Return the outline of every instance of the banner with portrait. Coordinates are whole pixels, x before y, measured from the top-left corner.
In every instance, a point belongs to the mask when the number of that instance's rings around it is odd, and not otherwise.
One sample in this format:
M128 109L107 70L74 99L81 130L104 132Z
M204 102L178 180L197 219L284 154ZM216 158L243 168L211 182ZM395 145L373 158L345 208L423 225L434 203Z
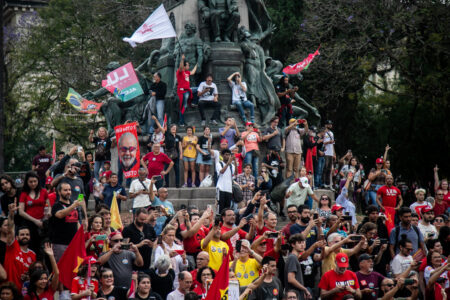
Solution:
M138 172L140 165L140 152L138 139L137 132L137 123L133 122L117 126L114 128L116 137L119 160L120 165L126 178L132 178L138 176Z

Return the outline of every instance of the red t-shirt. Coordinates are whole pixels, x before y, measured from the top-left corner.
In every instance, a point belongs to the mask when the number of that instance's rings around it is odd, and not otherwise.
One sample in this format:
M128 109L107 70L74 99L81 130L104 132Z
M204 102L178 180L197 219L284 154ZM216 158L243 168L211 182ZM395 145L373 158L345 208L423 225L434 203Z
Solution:
M100 240L96 241L94 238L94 241L90 243L89 244L86 248L87 257L88 256L92 256L96 258L97 259L103 251L105 246L105 242L104 240ZM101 235L105 233L101 232L96 232L90 231L92 232L86 232L85 235L85 240L88 241L94 234Z
M196 269L195 269L190 272L192 277L193 282L190 289L191 291L195 289L196 287L202 285L197 281L196 277L197 277L198 270Z
M244 158L242 154L243 153L236 153L235 156L237 163L236 168L237 166L238 172L238 174L242 174L243 170L243 162Z
M445 211L446 213L448 206L449 208L449 203L446 201L442 201L442 203L440 204L435 201L435 205L434 205L433 209L435 216L439 216L440 215L445 214Z
M53 300L54 298L55 291L50 287L52 286L48 286L48 287L44 292L39 295L38 296L39 300ZM24 298L24 300L36 300L36 297L33 295L25 295Z
M391 207L395 208L397 204L397 199L400 194L401 196L401 192L397 187L393 186L389 187L385 185L381 187L377 190L377 195L381 195L381 201L383 206Z
M450 202L450 192L447 192L444 196L444 201L449 202Z
M289 239L290 235L290 227L294 224L289 223L287 224L282 228L282 232L283 232L285 237L287 238L285 239Z
M112 172L111 170L107 170L109 171L105 171L101 173L101 177L106 177L109 181L110 176L111 178Z
M56 192L51 192L53 193L49 193L48 196L49 201L50 205L50 209L53 206L56 200Z
M204 226L202 226L197 233L196 233L191 237L183 240L183 242L184 250L189 254L198 253L202 250L201 249L200 243L202 239L204 239L209 232L209 229ZM181 231L183 231L187 229L185 224L181 224L180 227Z
M25 212L34 218L41 220L44 216L44 209L46 201L47 200L48 196L47 190L41 188L38 199L33 199L25 192L21 193L19 202L25 204Z
M274 240L273 238L270 238L266 239L267 250L266 251L268 252L274 249ZM271 230L265 226L261 229L257 228L256 232L258 236L259 235L263 235L265 231L273 232L277 232L273 230Z
M160 175L160 174L164 169L165 164L169 164L173 161L165 154L161 152L157 155L154 155L153 152L148 152L143 158L144 162L148 163L147 164L148 174L148 178L151 179L152 177L156 175Z
M87 280L81 277L76 276L78 277L73 278L71 288L71 295L73 295L78 294L87 290L88 288ZM98 282L95 278L91 278L91 283L94 287L94 292L97 293L98 291ZM86 300L89 298L85 297L87 298L82 298L79 300Z
M330 270L323 275L319 283L318 287L326 291L329 291L333 289L338 286L349 286L354 289L359 289L359 283L356 274L350 270L346 270L343 274L339 274L334 270ZM342 299L346 294L351 294L347 291L342 291L344 292L336 293L329 299L336 300Z
M177 86L179 90L181 88L186 89L190 89L190 85L189 81L190 71L180 71L180 69L178 69L176 73L177 82Z
M6 246L5 260L4 267L7 274L8 281L15 283L19 290L19 292L22 288L22 284L21 275L27 273L30 265L36 260L36 254L30 249L26 252L22 251L17 240L13 240L15 241L11 245Z
M234 258L233 253L235 245L236 245L236 241L241 239L245 239L247 232L241 229L239 229L238 232L229 239L228 240L224 240L224 242L226 242L229 248L230 258L232 261ZM221 235L233 229L234 228L230 228L223 226L221 228Z

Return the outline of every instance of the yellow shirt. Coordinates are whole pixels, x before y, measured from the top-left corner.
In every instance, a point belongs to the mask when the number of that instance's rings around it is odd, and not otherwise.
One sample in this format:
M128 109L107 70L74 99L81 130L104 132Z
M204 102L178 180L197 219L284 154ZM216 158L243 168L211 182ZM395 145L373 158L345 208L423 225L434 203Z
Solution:
M245 263L240 260L237 260L236 265L235 273L238 280L240 284L240 287L247 286L251 283L257 278L259 277L259 270L261 269L261 265L253 258L249 258ZM231 261L230 266L233 265Z
M333 252L323 259L322 264L322 274L324 274L328 271L330 270L334 270L336 267L336 261L335 263L336 255L339 253L346 253L348 256L348 254L350 251L350 249L343 249L341 248L339 252ZM331 248L329 247L325 247L325 249Z
M196 158L197 152L196 147L197 141L195 137L196 136L189 137L184 135L183 140L187 146L184 148L183 152L183 156L189 158ZM193 142L191 144L187 144L188 140L189 141Z
M212 240L208 243L207 247L204 247L203 244L204 240L202 240L201 243L201 249L209 253L209 262L208 266L212 268L213 270L218 271L222 263L224 257L223 254L223 248L227 248L227 253L229 252L229 248L227 244L226 243L222 241L216 242Z

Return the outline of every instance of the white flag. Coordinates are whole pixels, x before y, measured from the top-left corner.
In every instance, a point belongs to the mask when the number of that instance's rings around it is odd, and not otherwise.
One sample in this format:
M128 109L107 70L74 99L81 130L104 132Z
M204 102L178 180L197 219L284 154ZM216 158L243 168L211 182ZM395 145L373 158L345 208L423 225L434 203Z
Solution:
M176 37L175 31L164 7L162 3L147 19L133 34L130 38L123 38L123 41L128 42L132 47L136 47L136 43L143 43L149 40Z

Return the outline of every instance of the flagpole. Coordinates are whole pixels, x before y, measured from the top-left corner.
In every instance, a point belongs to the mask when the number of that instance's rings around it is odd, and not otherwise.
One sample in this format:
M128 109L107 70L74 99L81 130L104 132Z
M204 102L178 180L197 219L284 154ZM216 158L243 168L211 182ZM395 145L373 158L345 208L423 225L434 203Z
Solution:
M88 275L87 279L88 285L88 289L90 288L91 282L91 261L89 257L88 262ZM91 296L86 297L89 299L87 300L91 300Z

